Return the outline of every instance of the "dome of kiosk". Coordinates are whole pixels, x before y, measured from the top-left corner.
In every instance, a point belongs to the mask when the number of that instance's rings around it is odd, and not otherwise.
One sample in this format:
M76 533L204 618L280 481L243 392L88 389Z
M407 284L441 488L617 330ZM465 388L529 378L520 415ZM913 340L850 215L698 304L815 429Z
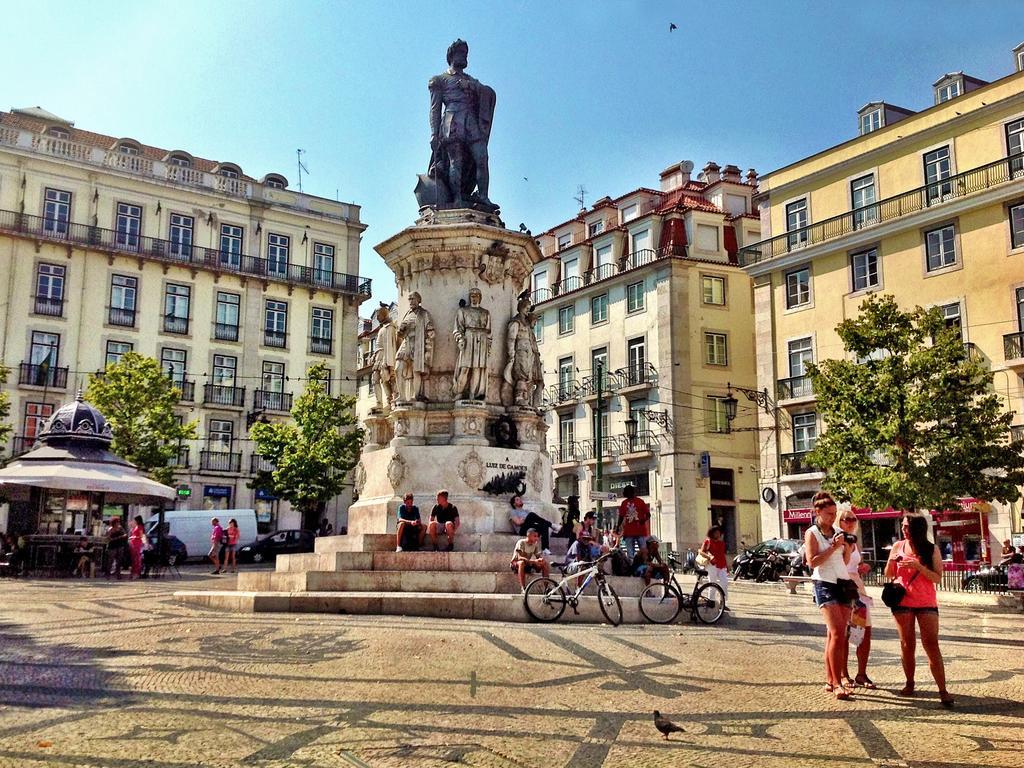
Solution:
M80 391L75 400L60 407L44 424L37 436L38 441L48 445L66 441L87 442L108 446L112 440L112 431L105 417L96 408L85 402Z

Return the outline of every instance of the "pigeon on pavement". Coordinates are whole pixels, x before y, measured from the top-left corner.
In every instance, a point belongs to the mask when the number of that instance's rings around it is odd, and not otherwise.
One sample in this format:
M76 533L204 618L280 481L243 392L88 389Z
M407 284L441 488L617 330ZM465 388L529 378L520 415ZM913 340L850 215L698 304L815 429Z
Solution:
M673 732L684 732L683 728L675 724L666 718L662 717L659 711L654 710L654 723L657 730L662 733L665 740L669 740L669 734Z

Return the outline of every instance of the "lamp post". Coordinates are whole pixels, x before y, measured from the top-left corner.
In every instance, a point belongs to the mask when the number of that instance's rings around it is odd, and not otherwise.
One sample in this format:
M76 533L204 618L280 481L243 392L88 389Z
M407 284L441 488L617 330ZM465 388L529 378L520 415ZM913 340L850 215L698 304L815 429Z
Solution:
M596 462L594 480L596 491L603 492L602 464L603 460L603 427L602 423L603 401L603 361L598 359L595 366L596 384L595 425L595 438L596 442L595 449ZM596 517L604 525L603 500L599 498L596 502Z

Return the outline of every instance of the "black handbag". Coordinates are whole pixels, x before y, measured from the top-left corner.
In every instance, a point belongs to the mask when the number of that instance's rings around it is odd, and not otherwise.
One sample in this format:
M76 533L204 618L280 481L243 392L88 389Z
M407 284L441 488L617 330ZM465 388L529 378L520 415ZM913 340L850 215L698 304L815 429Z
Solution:
M851 579L845 579L839 578L836 583L841 601L845 603L854 603L859 597L859 590L855 581Z
M884 604L891 609L899 606L906 595L906 588L894 581L892 581L885 584L882 589L881 598ZM913 582L920 573L916 573L910 580L908 584Z

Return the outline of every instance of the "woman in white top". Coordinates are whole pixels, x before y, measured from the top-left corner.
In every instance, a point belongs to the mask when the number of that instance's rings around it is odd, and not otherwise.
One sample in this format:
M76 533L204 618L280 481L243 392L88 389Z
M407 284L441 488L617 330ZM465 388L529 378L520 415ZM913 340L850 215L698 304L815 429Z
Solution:
M827 628L827 637L825 651L826 691L835 693L837 699L845 700L850 698L851 692L843 685L841 677L844 668L847 644L846 634L852 612L849 602L843 597L838 581L848 579L847 563L850 555L850 545L845 542L844 534L833 527L836 519L837 510L835 502L829 494L823 491L814 495L813 504L816 514L816 525L809 528L805 534L806 553L808 566L813 569L812 576L815 601L824 616Z
M856 677L851 679L848 672L848 645L846 646L847 661L844 665L844 683L846 687L860 686L873 691L877 687L866 674L867 663L871 646L871 618L872 598L867 595L865 585L862 577L870 571L870 567L863 559L859 543L850 544L850 555L847 563L848 577L856 583L859 591L859 605L853 607L856 612L862 604L866 615L866 623L864 636L856 650L858 669ZM857 535L858 529L858 521L856 513L851 510L846 510L839 514L839 527L844 534Z

